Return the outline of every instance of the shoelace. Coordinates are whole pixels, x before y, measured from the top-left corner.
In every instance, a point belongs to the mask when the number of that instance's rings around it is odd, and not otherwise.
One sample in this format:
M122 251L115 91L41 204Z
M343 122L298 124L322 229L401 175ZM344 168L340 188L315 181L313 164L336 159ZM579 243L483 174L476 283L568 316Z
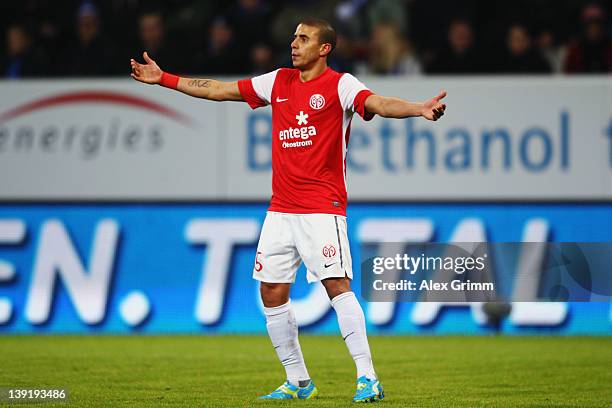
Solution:
M274 393L279 393L290 394L291 392L291 390L284 384L283 384L275 390Z

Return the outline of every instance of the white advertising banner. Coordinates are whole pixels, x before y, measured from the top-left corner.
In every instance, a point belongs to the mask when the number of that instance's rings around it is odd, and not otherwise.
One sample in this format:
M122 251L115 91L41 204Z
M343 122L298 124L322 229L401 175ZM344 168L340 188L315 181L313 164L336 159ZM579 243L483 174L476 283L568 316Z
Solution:
M271 192L271 108L252 110L244 103L203 101L156 86L143 85L130 80L95 80L0 82L0 200L267 200ZM376 118L368 123L354 116L347 160L349 198L355 200L551 200L612 199L612 77L549 78L513 77L431 78L359 78L376 93L421 101L446 88L447 114L437 123L420 119L398 120Z

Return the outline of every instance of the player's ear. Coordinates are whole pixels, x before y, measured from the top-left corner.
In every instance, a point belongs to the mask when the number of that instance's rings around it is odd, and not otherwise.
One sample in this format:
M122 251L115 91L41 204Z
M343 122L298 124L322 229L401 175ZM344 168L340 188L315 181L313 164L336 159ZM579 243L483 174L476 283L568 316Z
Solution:
M330 54L331 52L331 44L327 43L325 43L321 45L320 51L320 55L322 56L326 56Z

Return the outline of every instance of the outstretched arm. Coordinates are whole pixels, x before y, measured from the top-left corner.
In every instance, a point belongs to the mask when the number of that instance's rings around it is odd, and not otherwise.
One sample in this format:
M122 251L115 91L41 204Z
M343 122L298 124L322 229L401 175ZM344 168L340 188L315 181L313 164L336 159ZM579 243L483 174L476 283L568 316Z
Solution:
M388 97L377 95L371 95L366 99L365 104L366 111L388 118L399 118L416 117L421 116L429 120L437 120L443 115L447 104L440 102L446 95L446 91L441 91L438 95L422 103L409 102L398 98Z
M131 76L138 81L149 84L159 84L168 86L167 81L171 81L171 87L191 96L216 101L244 101L238 87L237 82L224 82L211 79L185 78L178 77L178 82L176 82L177 77L164 73L154 60L151 59L145 51L143 57L146 63L142 65L133 59L130 60L132 71Z

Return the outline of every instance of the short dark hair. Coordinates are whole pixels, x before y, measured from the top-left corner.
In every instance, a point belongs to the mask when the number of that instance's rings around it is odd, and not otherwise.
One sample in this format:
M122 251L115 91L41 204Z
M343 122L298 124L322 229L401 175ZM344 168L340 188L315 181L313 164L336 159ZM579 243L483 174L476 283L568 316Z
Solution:
M331 49L330 53L335 49L337 40L337 35L335 30L332 26L327 20L315 18L308 18L300 21L299 25L302 24L308 26L317 28L318 32L319 40L321 44L329 43L331 45Z

